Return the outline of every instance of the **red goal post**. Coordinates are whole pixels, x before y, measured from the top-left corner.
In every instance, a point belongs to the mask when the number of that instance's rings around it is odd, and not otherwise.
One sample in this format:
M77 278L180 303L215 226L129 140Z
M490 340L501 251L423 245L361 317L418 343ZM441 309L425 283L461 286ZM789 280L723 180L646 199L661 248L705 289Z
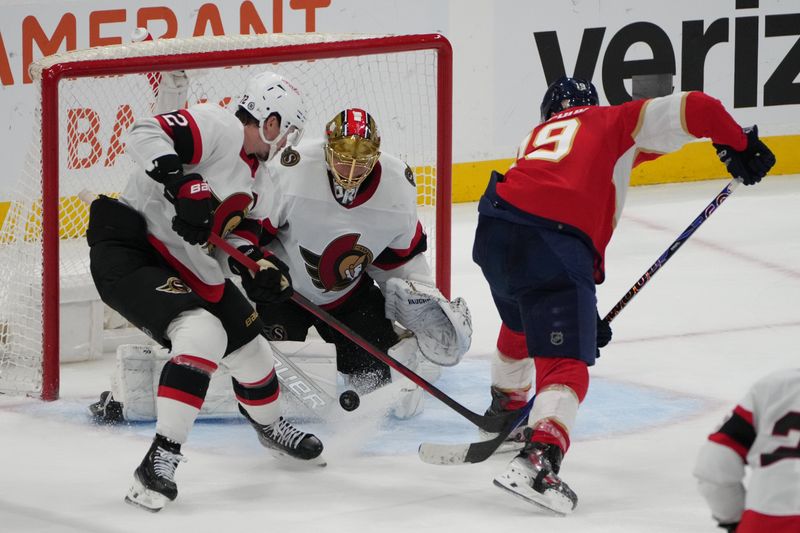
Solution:
M429 237L429 258L440 290L450 296L450 229L452 93L452 50L446 38L438 34L382 36L317 34L272 34L266 35L169 39L97 48L49 56L31 65L32 78L41 98L34 119L35 138L27 162L0 230L0 272L9 285L0 292L0 391L38 395L49 401L59 396L60 366L68 349L79 353L68 356L79 361L85 344L95 351L103 345L93 332L84 332L80 316L97 318L97 301L88 271L88 248L83 237L88 211L77 197L81 190L110 194L120 193L132 164L124 154L124 132L135 118L151 114L153 97L146 74L155 71L186 70L191 82L187 106L200 101L215 101L225 106L235 101L249 75L265 70L277 71L301 86L311 111L305 139L321 136L324 122L345 106L365 107L375 117L382 132L382 149L406 160L416 174L420 215Z

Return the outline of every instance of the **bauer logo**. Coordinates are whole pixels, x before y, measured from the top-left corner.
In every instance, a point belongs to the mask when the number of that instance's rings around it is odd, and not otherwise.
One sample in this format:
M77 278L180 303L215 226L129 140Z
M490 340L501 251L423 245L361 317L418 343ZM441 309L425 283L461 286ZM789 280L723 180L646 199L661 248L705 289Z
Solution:
M245 326L248 327L252 325L258 318L259 316L257 311L253 311L245 320Z

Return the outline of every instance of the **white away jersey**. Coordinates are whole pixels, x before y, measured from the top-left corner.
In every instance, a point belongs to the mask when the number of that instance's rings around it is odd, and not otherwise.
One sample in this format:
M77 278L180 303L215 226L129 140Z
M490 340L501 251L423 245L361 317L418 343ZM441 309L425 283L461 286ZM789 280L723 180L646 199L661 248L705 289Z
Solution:
M176 152L182 161L185 174L197 173L207 182L216 203L222 204L235 198L249 206L253 197L254 175L258 165L257 160L244 154L242 147L244 138L242 123L231 112L215 104L199 104L192 107L138 120L132 126L126 139L127 151L139 165L132 174L120 199L141 213L146 218L150 242L179 274L183 280L204 299L215 302L221 298L224 287L225 275L217 260L208 254L205 247L189 244L172 230L172 219L175 215L175 207L164 197L163 186L147 175L144 170L158 157Z
M383 272L401 267L426 250L427 240L417 216L416 203L417 194L412 171L401 160L384 153L370 175L360 186L352 202L343 207L334 196L343 192L332 185L327 172L323 149L324 143L320 141L301 144L297 151L285 151L279 159L258 173L258 202L250 216L263 219L266 230L276 237L267 247L289 266L294 289L318 305L334 308L355 288L365 270L378 279Z
M722 521L736 522L744 509L741 526L737 531L800 531L800 368L779 371L769 375L755 383L717 432L713 433L702 449L695 470L695 475L700 481L702 491L710 503L713 515ZM753 470L745 491L742 483L745 463Z

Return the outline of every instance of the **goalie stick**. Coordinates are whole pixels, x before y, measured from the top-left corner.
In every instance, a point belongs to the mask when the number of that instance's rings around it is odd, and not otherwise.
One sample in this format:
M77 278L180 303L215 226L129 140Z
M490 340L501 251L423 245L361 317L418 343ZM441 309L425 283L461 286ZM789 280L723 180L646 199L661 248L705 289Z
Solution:
M291 298L295 303L312 314L325 322L374 357L397 371L481 429L491 433L511 431L517 426L516 422L523 410L512 411L498 415L492 416L480 415L466 408L441 390L365 339L346 325L295 291ZM257 271L261 268L257 263L237 250L217 234L212 232L209 238L209 242L218 247L251 270Z
M418 452L419 457L426 463L442 465L453 465L482 462L494 454L514 429L523 422L533 405L535 395L522 410L518 411L520 415L512 425L499 433L492 439L470 443L454 444L421 443ZM603 320L609 324L640 290L648 283L655 273L659 270L732 193L741 182L733 178L727 185L704 209L630 289L608 313Z

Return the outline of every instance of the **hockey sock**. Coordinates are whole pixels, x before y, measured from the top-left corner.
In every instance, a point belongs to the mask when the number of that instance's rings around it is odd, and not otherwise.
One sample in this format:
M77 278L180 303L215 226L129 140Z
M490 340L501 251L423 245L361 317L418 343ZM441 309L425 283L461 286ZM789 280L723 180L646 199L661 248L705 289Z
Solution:
M266 377L255 382L243 383L232 377L234 393L240 405L255 422L264 425L272 424L280 415L278 400L280 392L279 383L274 367Z
M160 378L157 397L157 416L156 432L177 443L184 443L205 398L211 375L216 370L217 365L206 359L188 355L178 355L168 361L162 371Z

